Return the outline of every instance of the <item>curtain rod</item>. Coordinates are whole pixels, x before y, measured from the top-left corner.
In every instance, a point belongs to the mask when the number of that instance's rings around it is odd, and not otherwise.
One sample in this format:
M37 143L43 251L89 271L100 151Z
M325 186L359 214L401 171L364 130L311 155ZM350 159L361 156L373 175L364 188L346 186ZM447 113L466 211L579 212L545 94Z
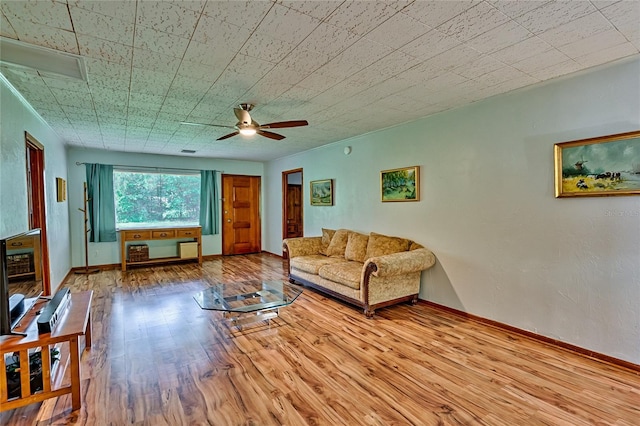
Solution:
M187 169L183 168L163 167L140 166L130 165L117 165L111 165L115 167L128 168L128 169L132 168L136 169L153 170L159 171L160 170L171 170L191 172L196 172L201 170L199 169ZM77 166L89 164L91 163L80 162L76 162ZM219 173L224 173L224 171L218 170L213 171Z

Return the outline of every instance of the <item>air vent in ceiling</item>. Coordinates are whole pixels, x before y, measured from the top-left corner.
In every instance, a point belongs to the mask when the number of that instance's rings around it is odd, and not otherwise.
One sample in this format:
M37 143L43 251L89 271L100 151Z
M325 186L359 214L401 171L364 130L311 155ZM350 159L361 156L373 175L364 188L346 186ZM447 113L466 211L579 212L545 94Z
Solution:
M62 76L86 81L86 70L83 58L80 56L47 48L33 45L4 37L0 37L0 61L5 64L18 67L25 68L34 69L42 73L42 75L51 77Z

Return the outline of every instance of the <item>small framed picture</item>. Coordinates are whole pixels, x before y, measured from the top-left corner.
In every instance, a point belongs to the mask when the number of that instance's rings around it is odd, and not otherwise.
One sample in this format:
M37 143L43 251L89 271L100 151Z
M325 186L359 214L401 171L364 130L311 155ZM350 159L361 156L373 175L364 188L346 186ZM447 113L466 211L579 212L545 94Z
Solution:
M555 197L562 197L603 196L624 195L640 195L640 131L631 132L554 144L555 168Z
M386 202L419 201L419 196L420 192L419 166L399 168L381 171L380 176L380 183L381 201Z
M332 179L326 179L324 180L318 180L310 182L310 200L312 206L333 206L333 183Z

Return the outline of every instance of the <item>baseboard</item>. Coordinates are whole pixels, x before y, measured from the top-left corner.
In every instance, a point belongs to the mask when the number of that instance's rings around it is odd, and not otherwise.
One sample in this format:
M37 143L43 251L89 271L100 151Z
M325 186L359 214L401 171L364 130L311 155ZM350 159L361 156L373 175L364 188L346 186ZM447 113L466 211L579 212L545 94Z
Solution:
M515 327L492 320L481 317L462 311L432 302L421 299L417 302L422 305L426 305L432 308L456 315L466 319L484 324L532 339L593 359L631 370L636 374L640 374L640 365L636 364L574 345Z
M115 264L92 265L91 266L90 264L89 269L98 269L102 271L117 269L121 268L121 263ZM85 267L72 267L71 269L65 278L65 280L71 275L75 274L77 270L78 271L81 271L85 269Z

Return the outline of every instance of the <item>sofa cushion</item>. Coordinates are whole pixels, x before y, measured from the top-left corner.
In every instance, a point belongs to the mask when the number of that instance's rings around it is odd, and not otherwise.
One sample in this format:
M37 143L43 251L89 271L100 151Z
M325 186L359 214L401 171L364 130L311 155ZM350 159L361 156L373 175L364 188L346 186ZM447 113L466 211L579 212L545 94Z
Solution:
M322 245L320 250L320 254L327 255L327 250L332 239L335 233L335 230L322 228Z
M347 243L349 231L345 229L338 229L334 234L329 245L327 249L327 256L340 257L344 257L344 255Z
M290 265L291 269L297 269L306 272L314 274L318 274L320 267L330 264L335 264L340 262L344 262L344 259L332 258L322 255L318 254L316 255L311 255L295 257L290 260Z
M354 289L359 289L363 265L362 263L353 261L345 262L322 266L319 268L318 275L322 278L336 282Z
M368 241L366 253L366 259L400 252L407 251L409 247L410 240L401 238L388 236L371 232Z
M347 244L345 250L345 259L348 260L360 262L364 262L366 254L367 247L369 236L355 232L349 232L348 237Z

